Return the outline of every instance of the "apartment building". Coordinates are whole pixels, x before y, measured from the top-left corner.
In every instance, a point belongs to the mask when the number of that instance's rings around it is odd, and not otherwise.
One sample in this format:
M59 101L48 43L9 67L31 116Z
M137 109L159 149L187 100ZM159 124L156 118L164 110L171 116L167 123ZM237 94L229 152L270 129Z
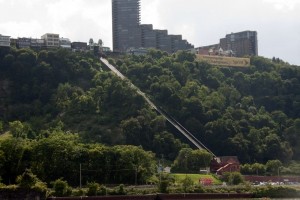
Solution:
M227 34L225 38L221 38L220 41L220 46L224 51L228 50L232 50L235 55L235 56L239 57L248 56L246 55L252 56L256 56L258 55L258 51L257 32L255 31L244 31L240 32L228 34Z
M79 51L79 52L83 51L87 51L88 47L86 42L72 42L71 45L72 50L75 51Z
M196 48L196 50L198 54L207 55L214 55L233 56L237 57L252 56L257 56L258 54L258 45L257 32L255 31L244 31L240 32L228 34L223 38L220 39L218 44L209 45Z
M169 35L167 30L154 30L152 24L140 24L140 0L112 0L112 16L113 38L113 51L118 52L128 52L133 50L131 49L150 48L154 48L171 53L175 52L179 50L185 50L194 48L194 46L189 43L185 40L182 40L182 35Z
M140 0L112 0L112 16L113 38L113 47L114 51L123 52L131 48L136 48L141 47L141 30L139 26L140 24Z
M60 47L68 49L71 49L71 43L70 39L66 38L59 38L59 43Z
M16 43L16 47L19 48L30 48L31 46L31 38L21 37L23 38L18 38Z
M22 48L27 48L40 49L44 47L45 45L45 41L42 39L36 39L23 37L21 38L17 38L16 41L16 47L21 49Z
M41 39L31 39L30 47L34 49L42 49L45 45L45 40Z
M10 47L10 36L5 36L0 34L0 47Z
M42 38L45 42L45 47L48 48L56 48L60 46L59 39L59 34L48 33L44 34L42 37L41 35L41 40Z

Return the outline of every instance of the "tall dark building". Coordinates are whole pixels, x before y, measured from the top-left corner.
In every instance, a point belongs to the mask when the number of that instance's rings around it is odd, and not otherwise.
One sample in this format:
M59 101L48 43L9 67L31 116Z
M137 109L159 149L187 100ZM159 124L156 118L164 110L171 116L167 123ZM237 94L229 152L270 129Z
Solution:
M112 24L113 30L113 47L114 51L118 51L123 52L130 48L136 48L141 46L141 40L140 17L140 0L112 0L112 17L113 17L112 21L113 25Z
M145 48L157 48L157 43L156 45L157 38L156 40L157 36L157 32L154 30L153 29L153 25L151 24L144 24L146 25L141 25L142 35L142 47Z
M220 39L220 47L224 50L232 50L237 57L241 57L246 55L250 55L250 56L254 55L256 56L258 55L257 32L255 31L244 31L242 32L227 34L225 38Z
M155 48L172 53L178 50L184 50L193 48L193 46L185 40L182 40L182 35L176 36L168 35L168 30L154 30L152 24L142 25L140 23L140 0L112 0L112 7L113 47L113 51L118 52L125 52L131 49L146 48Z

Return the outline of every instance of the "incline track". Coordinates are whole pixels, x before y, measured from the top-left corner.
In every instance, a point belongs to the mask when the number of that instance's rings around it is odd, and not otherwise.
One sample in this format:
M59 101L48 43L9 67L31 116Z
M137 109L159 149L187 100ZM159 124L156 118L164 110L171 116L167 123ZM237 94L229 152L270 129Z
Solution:
M159 108L147 97L145 93L144 93L137 87L127 78L119 71L105 59L101 57L100 60L106 66L119 77L123 80L127 80L129 83L130 87L136 90L138 94L142 96L148 104L160 114L171 124L182 134L193 144L199 149L204 149L216 157L213 153L212 151L211 151L201 142L191 133L186 129L177 121L171 116L166 112L160 108Z

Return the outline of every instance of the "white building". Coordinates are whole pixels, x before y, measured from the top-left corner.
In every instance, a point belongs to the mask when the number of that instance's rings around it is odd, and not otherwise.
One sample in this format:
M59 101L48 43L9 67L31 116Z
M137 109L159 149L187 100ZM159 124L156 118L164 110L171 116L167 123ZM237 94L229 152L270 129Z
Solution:
M45 46L48 48L55 48L60 46L59 41L59 34L48 33L44 34L42 37L41 35L41 39L44 39L45 43Z
M70 39L66 38L61 38L59 39L60 47L64 48L71 49L71 43Z
M0 46L5 47L10 47L10 36L5 36L0 34Z
M30 44L31 48L40 49L44 47L45 45L45 40L41 39L31 39L31 46Z

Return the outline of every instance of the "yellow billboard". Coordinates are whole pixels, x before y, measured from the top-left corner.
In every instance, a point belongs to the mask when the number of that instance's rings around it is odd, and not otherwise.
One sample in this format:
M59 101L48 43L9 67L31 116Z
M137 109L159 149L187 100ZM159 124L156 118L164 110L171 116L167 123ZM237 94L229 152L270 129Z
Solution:
M245 58L229 57L215 56L203 55L199 55L198 53L197 58L197 60L206 62L212 65L222 66L235 67L249 67L250 65L250 58Z

